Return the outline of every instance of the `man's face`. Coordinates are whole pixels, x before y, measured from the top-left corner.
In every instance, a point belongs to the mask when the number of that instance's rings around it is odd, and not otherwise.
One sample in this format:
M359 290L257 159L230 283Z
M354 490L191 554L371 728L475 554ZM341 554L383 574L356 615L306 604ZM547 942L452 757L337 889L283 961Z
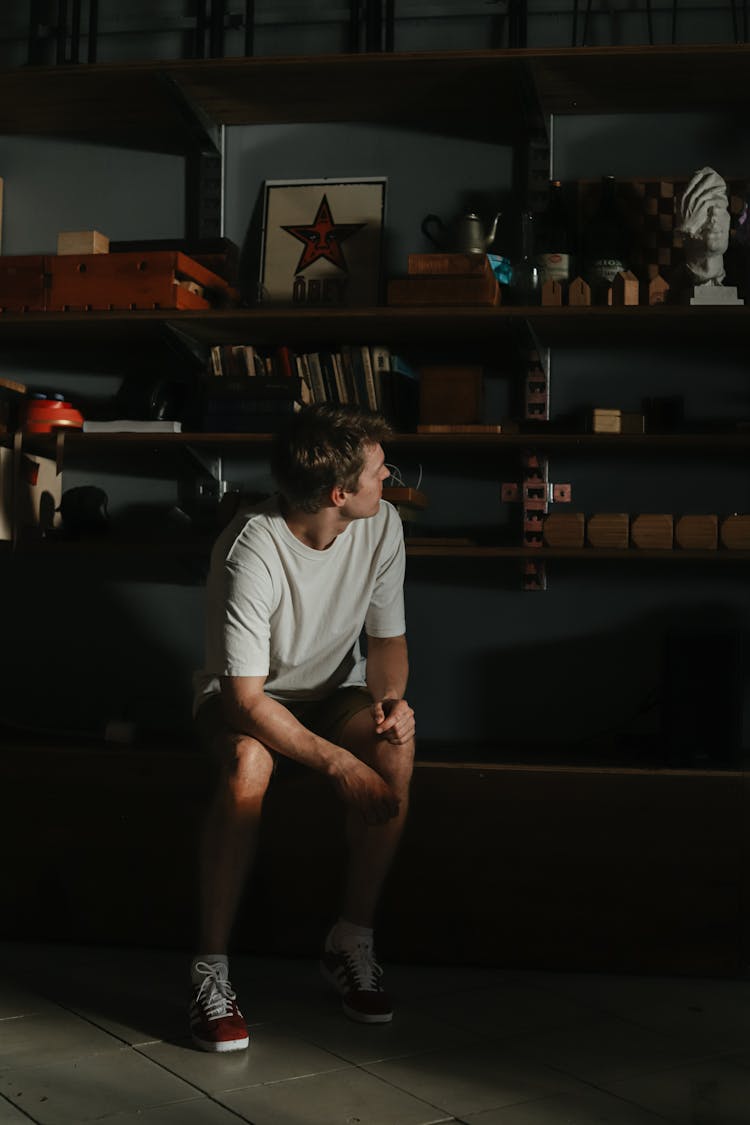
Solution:
M385 455L379 443L365 446L365 463L359 478L357 492L349 493L346 505L347 515L354 519L371 517L378 512L383 490L383 482L391 475L385 464Z

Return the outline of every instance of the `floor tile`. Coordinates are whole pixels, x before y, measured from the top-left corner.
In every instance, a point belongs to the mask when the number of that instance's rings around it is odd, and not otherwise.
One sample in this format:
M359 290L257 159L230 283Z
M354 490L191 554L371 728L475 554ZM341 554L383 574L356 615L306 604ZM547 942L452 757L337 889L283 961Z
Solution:
M245 1118L239 1118L235 1112L218 1104L207 1097L199 1097L192 1101L178 1103L118 1114L113 1117L104 1119L104 1125L240 1125ZM28 1120L24 1119L26 1125Z
M387 1024L369 1025L355 1022L344 1016L338 997L330 1003L314 1008L279 1007L277 1014L280 1027L329 1051L346 1061L359 1064L378 1061L445 1047L458 1047L485 1042L485 1037L410 1008L396 1008L393 1020Z
M163 1043L144 1046L140 1050L144 1055L173 1073L183 1077L204 1092L213 1094L259 1084L297 1078L344 1068L348 1065L344 1060L296 1036L287 1033L270 1024L252 1028L250 1045L247 1050L215 1054L196 1050L186 1038L181 1046Z
M38 1066L58 1060L78 1057L96 1052L112 1050L120 1043L110 1035L77 1016L58 1007L52 1007L48 1010L10 1020L4 1020L0 1025L0 1072L10 1068L17 1069L24 1066Z
M3 1098L0 1096L0 1125L29 1125L29 1117Z
M605 1092L592 1090L577 1094L562 1094L517 1105L465 1116L461 1118L463 1125L664 1125L664 1118L649 1111Z
M661 1115L673 1125L745 1125L750 1119L750 1070L737 1066L731 1058L717 1058L697 1064L641 1075L628 1081L607 1084L607 1089L618 1096L628 1099Z
M121 1111L130 1111L197 1098L199 1094L194 1088L130 1049L124 1047L115 1051L18 1070L0 1072L0 1093L42 1125L80 1125L84 1122Z
M451 1116L355 1067L341 1071L273 1084L253 1087L217 1096L219 1101L245 1116L255 1125L331 1125L338 1122L360 1125L433 1125L451 1120Z
M457 1117L544 1096L556 1092L577 1092L583 1089L583 1084L538 1062L529 1061L501 1043L474 1048L430 1052L405 1058L367 1065L364 1069Z
M487 1036L503 1037L554 1028L566 1027L591 1019L591 1010L562 995L558 995L523 981L509 980L489 987L457 991L415 1000L414 1008L428 1013L444 1021Z
M587 1082L598 1083L618 1080L684 1063L706 1053L690 1043L681 1041L677 1036L658 1033L638 1026L614 1016L602 1015L574 1027L525 1036L515 1042L516 1049L527 1058L533 1058Z

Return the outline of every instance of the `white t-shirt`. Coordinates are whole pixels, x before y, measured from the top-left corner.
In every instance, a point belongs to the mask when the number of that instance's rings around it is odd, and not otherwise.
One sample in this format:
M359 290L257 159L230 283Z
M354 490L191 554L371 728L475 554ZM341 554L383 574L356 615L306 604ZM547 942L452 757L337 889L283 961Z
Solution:
M322 698L339 687L365 684L365 662L359 643L363 626L370 637L400 636L405 633L403 588L405 559L402 523L393 505L381 500L376 516L355 520L324 550L311 549L293 535L279 511L275 496L253 511L237 516L222 533L213 548L206 592L206 633L205 668L194 675L194 712L206 698L220 690L219 676L267 676L263 690L282 703Z

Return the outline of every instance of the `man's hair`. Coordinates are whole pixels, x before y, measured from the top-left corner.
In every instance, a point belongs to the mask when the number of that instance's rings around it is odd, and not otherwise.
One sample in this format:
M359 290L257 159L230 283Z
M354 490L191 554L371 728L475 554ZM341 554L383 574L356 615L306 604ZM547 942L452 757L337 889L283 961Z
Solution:
M365 461L367 446L380 443L392 435L392 428L380 414L348 405L316 404L305 407L291 418L290 422L275 437L271 457L271 469L279 490L290 507L312 513L319 512L332 488L339 486L350 492L356 492Z

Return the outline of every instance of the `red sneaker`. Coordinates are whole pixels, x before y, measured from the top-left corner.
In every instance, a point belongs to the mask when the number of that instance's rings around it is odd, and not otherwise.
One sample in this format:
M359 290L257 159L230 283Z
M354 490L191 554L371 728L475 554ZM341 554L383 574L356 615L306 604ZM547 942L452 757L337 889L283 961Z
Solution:
M342 1007L345 1014L356 1022L371 1023L391 1022L393 1015L392 1003L381 982L383 970L376 961L371 943L367 941L359 941L351 949L340 951L332 949L327 942L320 963L322 975L342 997Z
M204 1051L221 1052L246 1049L249 1043L249 1034L243 1017L236 1003L236 997L227 978L227 968L219 963L209 963L201 961L193 967L204 979L194 988L190 1011L190 1024L193 1042Z

